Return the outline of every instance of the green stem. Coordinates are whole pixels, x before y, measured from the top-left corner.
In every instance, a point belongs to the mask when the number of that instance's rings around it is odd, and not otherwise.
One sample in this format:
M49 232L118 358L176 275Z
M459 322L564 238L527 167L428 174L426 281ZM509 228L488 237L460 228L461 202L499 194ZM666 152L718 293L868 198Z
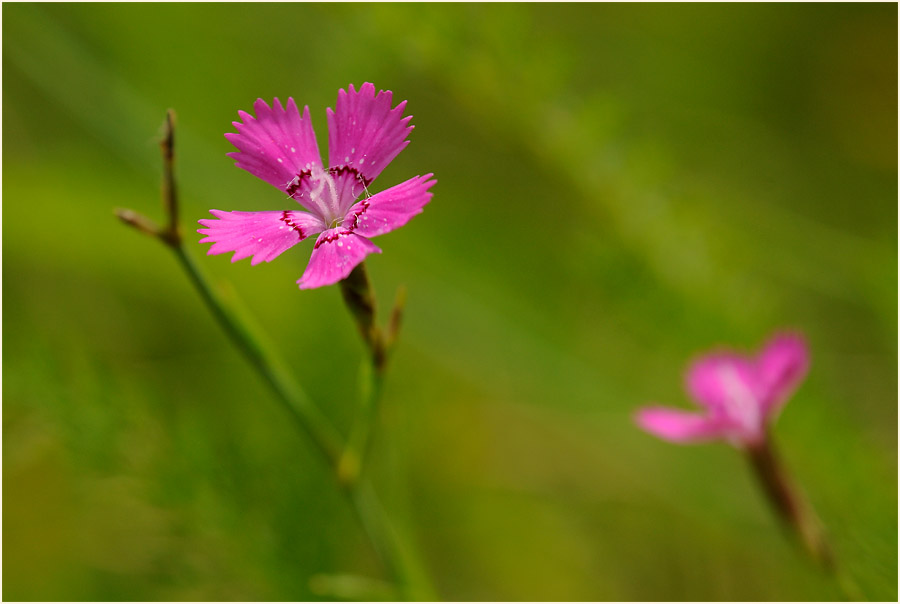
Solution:
M290 378L279 361L265 346L261 337L252 330L209 284L197 266L181 246L171 246L177 258L209 309L245 356L271 387L280 401L284 403L301 428L315 443L330 467L334 468L340 484L375 551L408 600L435 600L434 596L426 575L414 554L391 524L371 486L360 480L347 481L342 479L340 472L341 462L348 448L341 446L340 437L298 386ZM380 387L372 392L373 401L377 399Z
M360 404L339 463L338 472L341 481L347 484L352 484L360 479L371 448L372 432L377 421L384 381L384 372L375 370L369 360L365 360L361 368L360 375Z
M199 268L181 246L170 246L177 259L211 312L254 368L258 371L304 432L310 437L329 465L333 467L338 463L342 446L340 437L327 420L292 379L284 367L263 343L263 338L238 317L237 313L226 305L222 298L209 284L202 274Z
M417 600L434 600L435 592L411 540L406 538L390 523L375 524L372 520L384 517L380 504L363 475L380 409L380 403L389 355L398 335L405 298L405 290L400 289L386 329L380 329L376 322L376 308L374 291L364 263L360 263L340 284L342 296L357 325L358 329L369 354L362 367L360 378L361 387L360 406L343 453L338 470L339 477L353 495L355 507L374 542L389 546L391 550L382 552L383 556L393 564L392 572L403 588L408 599Z
M341 446L340 437L298 386L290 378L277 358L268 350L259 334L255 333L209 284L197 266L181 246L172 246L173 251L207 306L244 355L272 388L280 401L284 403L301 428L314 442L325 458L329 466L339 471L342 452L347 448ZM407 598L411 600L434 600L433 591L414 555L391 524L371 486L358 480L347 483L337 473L339 482L376 553Z
M383 388L390 353L398 337L406 296L405 288L400 287L385 330L380 329L376 322L376 305L374 291L364 263L360 263L339 285L344 301L355 320L361 336L369 354L361 368L360 381L360 404L339 465L339 478L349 484L360 479L370 452L373 432L378 419Z
M131 210L120 209L115 212L124 223L156 238L170 248L208 308L241 352L269 385L305 434L309 437L334 473L343 493L347 496L376 553L409 599L433 600L434 596L424 572L403 537L393 528L370 485L358 481L358 472L352 481L342 480L342 461L347 450L340 436L327 419L310 400L269 347L261 334L214 289L184 249L177 219L178 213L177 184L174 175L174 112L167 113L164 136L160 142L163 158L163 179L162 194L164 209L168 219L165 227L160 227L145 217ZM368 406L375 409L380 393L380 382L384 367L384 337L374 326L374 299L367 276L361 271L356 294L362 296L357 302L357 309L366 314L358 317L361 326L366 325L363 335L372 352L373 366L378 379L369 390ZM399 323L399 308L396 308L390 329L395 331ZM364 444L368 437L356 435L350 441Z
M175 127L175 112L169 108L166 115L164 135L160 142L163 159L164 171L162 185L162 196L165 213L168 219L166 231L169 235L168 240L181 247L181 240L178 219L178 199L177 184L174 172L174 155L175 141L174 137Z
M386 352L383 334L376 324L376 301L373 289L364 262L354 268L346 278L339 282L341 293L346 305L356 321L361 336L370 353L373 369L379 372L384 372L386 365Z
M268 351L261 337L253 331L207 282L197 266L181 246L171 246L174 253L209 309L245 356L271 387L280 401L284 403L302 429L315 443L329 465L338 471L342 453L340 438L327 421L288 375L274 354ZM340 484L375 551L408 599L413 600L434 600L433 592L420 564L389 521L374 491L369 484L356 480L349 483L339 479Z
M373 428L377 421L383 384L387 365L387 351L384 334L376 324L376 305L374 292L364 264L360 263L339 285L345 303L354 318L363 341L368 350L368 358L361 369L360 382L360 405L339 465L339 475L342 481L351 484L360 478L368 455Z
M411 541L403 536L388 519L375 492L367 481L363 480L356 483L349 491L354 504L354 510L372 542L382 549L379 553L383 559L388 561L391 573L395 578L405 598L410 601L436 601L436 595L427 574L413 548L408 545Z

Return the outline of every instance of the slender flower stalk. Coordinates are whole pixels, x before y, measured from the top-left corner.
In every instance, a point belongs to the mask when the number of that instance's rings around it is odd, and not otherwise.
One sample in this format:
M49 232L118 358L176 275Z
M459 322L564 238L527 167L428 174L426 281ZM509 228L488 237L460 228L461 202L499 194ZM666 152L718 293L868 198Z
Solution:
M246 320L241 320L236 311L223 300L221 294L214 289L184 249L177 221L177 189L174 173L174 112L170 110L167 114L164 135L160 143L163 160L163 177L162 194L164 210L168 220L165 227L160 227L145 217L130 210L117 210L117 214L122 221L145 233L156 237L174 252L177 259L209 309L251 364L257 369L276 395L310 438L329 464L335 465L342 447L338 434L297 384L290 377L284 366L270 350L259 331L251 327Z
M386 330L379 328L376 321L375 295L364 263L360 263L339 285L344 301L355 321L359 332L368 352L367 361L363 364L360 377L360 405L339 465L339 475L343 481L352 482L359 479L369 452L372 433L378 419L381 397L390 349L397 338L405 296L401 288Z
M371 355L373 365L383 365L385 361L382 335L375 321L376 311L376 298L364 262L356 266L345 279L339 283L342 296L346 305L354 318L361 336Z
M761 441L746 448L747 456L768 499L780 520L788 529L794 532L804 550L828 571L835 571L835 562L833 552L825 537L822 526L812 508L792 481L777 454L772 439L767 437Z
M276 396L284 405L323 456L328 465L334 466L338 461L342 448L340 436L325 417L290 376L282 362L273 354L264 337L258 330L253 328L246 318L240 318L238 314L209 283L196 264L180 244L172 247L177 259L211 312L247 359L269 385Z
M160 143L163 159L164 168L162 186L162 197L164 205L164 212L168 219L166 232L171 243L180 247L181 243L181 236L178 221L178 195L174 171L174 151L175 147L174 140L175 126L174 122L175 118L174 111L168 110L166 116L164 135Z
M361 388L359 409L337 469L338 479L352 491L358 504L356 509L360 511L377 509L379 505L372 490L364 480L363 474L379 412L382 391L390 353L398 337L406 298L405 288L399 287L386 329L382 330L377 326L376 298L364 264L360 263L340 284L343 299L356 323L362 339L368 350L368 362L363 363L360 379ZM398 537L398 529L387 525L386 530L394 532L395 538L373 540L393 545L395 549L385 558L403 562L395 571L401 582L411 586L418 599L433 600L435 595L427 574L411 544L411 540Z
M764 493L778 518L791 532L805 551L829 572L836 572L835 559L821 526L812 508L791 479L776 453L770 430L771 426L784 404L805 376L810 365L806 342L797 334L784 333L775 335L755 358L728 351L716 352L702 356L693 363L686 375L687 389L705 409L704 415L657 406L645 407L637 412L636 421L641 428L665 440L677 443L692 443L724 439L745 453Z
M271 350L266 340L210 283L184 249L177 219L177 189L174 174L174 113L170 110L167 115L164 135L161 142L164 170L162 193L164 210L167 217L166 225L162 227L143 215L128 209L116 209L116 215L126 224L156 238L171 249L208 308L235 344L270 387L334 472L337 483L345 494L375 551L391 575L400 594L408 600L434 600L435 596L427 575L407 540L390 522L370 484L360 479L349 481L342 479L339 471L348 448L336 430L285 370L285 366ZM376 341L383 342L382 335Z
M337 468L341 481L352 484L360 476L376 422L389 349L398 335L404 295L399 296L385 332L376 323L375 295L363 261L368 254L382 251L368 239L401 227L424 208L433 195L428 190L437 182L430 175L418 176L373 195L368 189L383 170L409 143L411 116L404 116L405 100L392 109L392 92L379 91L369 82L357 89L339 90L335 110L328 109L328 169L322 161L307 106L302 114L291 97L284 107L276 97L271 106L259 98L254 105L256 116L240 111L241 121L232 123L238 132L225 135L238 151L229 154L238 166L270 184L296 202L306 211L247 212L210 210L216 219L201 219L203 243L212 243L208 254L233 253L232 262L252 255L251 264L269 261L312 235L318 235L307 269L297 283L302 288L313 288L339 283L343 299L353 317L369 354L370 366L363 369L360 404L356 420Z

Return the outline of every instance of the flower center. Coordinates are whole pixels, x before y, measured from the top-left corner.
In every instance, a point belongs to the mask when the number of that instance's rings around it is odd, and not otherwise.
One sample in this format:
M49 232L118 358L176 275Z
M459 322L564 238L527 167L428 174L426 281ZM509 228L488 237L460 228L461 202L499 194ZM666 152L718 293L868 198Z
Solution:
M314 166L311 172L311 180L313 185L309 192L309 200L320 210L322 219L325 223L334 226L342 219L341 205L335 180L329 171L323 170L318 166Z
M761 421L759 404L749 386L733 367L725 366L720 368L719 374L726 396L723 397L724 411L726 415L753 434L761 428Z
M334 228L341 225L346 214L359 196L365 191L368 197L367 186L373 181L364 177L357 169L350 166L340 166L324 169L316 164L307 164L307 169L295 176L285 187L285 192L321 218L327 228Z

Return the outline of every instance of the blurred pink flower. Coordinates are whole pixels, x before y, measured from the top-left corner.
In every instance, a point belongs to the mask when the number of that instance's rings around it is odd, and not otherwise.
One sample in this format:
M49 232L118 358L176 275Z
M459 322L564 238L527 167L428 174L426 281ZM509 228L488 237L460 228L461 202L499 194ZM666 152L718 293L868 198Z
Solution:
M663 439L678 443L698 442L715 439L725 439L738 446L751 447L758 445L765 439L766 428L806 374L809 366L808 351L804 339L798 334L783 333L775 335L755 358L728 351L715 352L699 358L689 369L686 376L686 385L689 392L707 411L703 415L657 406L643 408L635 415L638 426Z
M216 219L200 220L202 243L213 243L207 254L234 252L232 262L252 256L251 264L272 260L304 239L318 234L308 266L298 283L301 288L314 288L333 284L345 278L368 254L382 251L368 239L386 233L404 225L428 203L433 195L427 190L436 183L431 174L415 177L371 196L367 188L381 172L407 145L411 116L403 117L404 101L391 110L392 92L382 90L376 96L373 84L365 82L357 92L351 84L349 91L339 90L335 111L327 108L329 168L323 167L307 106L301 116L293 99L289 98L284 108L276 97L271 108L260 98L255 103L256 118L243 111L238 112L243 122L232 122L239 132L224 135L239 151L227 154L236 160L236 165L274 186L298 202L306 211L231 212L211 210ZM365 197L355 204L357 198L365 192Z

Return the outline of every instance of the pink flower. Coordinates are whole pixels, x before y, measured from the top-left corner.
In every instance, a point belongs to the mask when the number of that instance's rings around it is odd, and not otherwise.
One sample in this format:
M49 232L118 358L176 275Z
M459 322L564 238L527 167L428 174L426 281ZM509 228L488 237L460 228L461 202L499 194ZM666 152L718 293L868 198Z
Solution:
M295 210L248 212L210 210L217 219L200 220L202 243L213 243L207 254L234 252L232 262L252 256L251 264L272 260L304 239L317 234L310 261L298 284L302 288L314 288L333 284L345 278L368 254L382 251L369 239L403 226L429 202L432 196L428 189L436 183L431 174L416 177L370 196L368 188L381 171L407 146L411 115L403 118L404 100L391 110L392 92L382 90L376 95L372 83L364 83L357 92L351 84L349 91L339 90L335 111L327 108L329 168L323 167L307 106L301 116L293 99L289 98L284 108L276 97L271 108L260 98L254 105L256 118L242 111L238 112L243 122L232 122L239 132L224 135L239 151L227 154L236 160L236 165L274 186L300 204L306 211Z
M663 439L679 443L689 443L721 438L743 447L758 445L765 439L766 428L806 374L809 364L807 346L799 334L777 334L769 341L759 355L754 358L727 351L717 352L701 357L693 363L686 375L687 390L707 410L703 415L662 407L645 407L636 414L636 421L643 429Z

